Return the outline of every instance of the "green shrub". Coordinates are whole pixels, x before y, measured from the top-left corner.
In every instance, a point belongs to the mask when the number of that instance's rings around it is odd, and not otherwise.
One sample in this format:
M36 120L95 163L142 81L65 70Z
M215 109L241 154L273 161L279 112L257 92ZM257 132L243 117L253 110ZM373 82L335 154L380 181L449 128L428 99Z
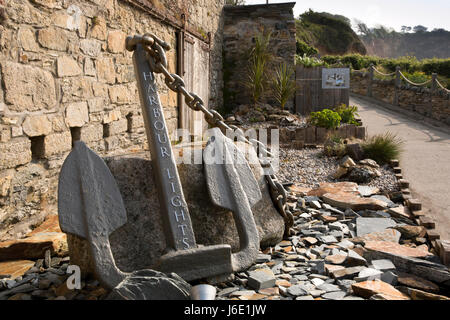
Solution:
M357 125L359 124L355 119L355 117L360 115L357 113L358 109L357 106L348 106L345 104L341 104L341 105L335 108L334 110L338 113L341 118L341 123L353 124Z
M305 56L310 56L314 55L318 53L318 50L315 48L311 46L310 46L304 41L297 39L296 42L296 54L300 56L307 55Z
M387 133L372 136L366 141L362 144L362 148L366 157L374 160L381 165L387 163L391 160L398 158L402 150L403 141L394 134L389 132L385 132Z
M315 112L311 112L309 120L309 122L313 125L330 129L335 129L340 126L341 118L338 113L329 109L324 109L321 111Z
M259 101L264 92L265 87L267 83L267 69L268 65L272 58L272 54L270 52L269 46L271 35L271 33L267 33L261 32L255 38L255 45L252 49L249 55L248 63L247 78L243 82L244 86L250 90L253 100L255 104Z
M328 66L328 64L322 60L319 59L314 57L309 57L305 54L302 56L296 55L295 58L296 65L302 65L307 68L312 67L324 66Z
M274 96L276 100L280 105L283 110L285 105L295 92L296 88L294 77L294 70L285 63L282 63L276 70L275 75L272 80L272 84Z

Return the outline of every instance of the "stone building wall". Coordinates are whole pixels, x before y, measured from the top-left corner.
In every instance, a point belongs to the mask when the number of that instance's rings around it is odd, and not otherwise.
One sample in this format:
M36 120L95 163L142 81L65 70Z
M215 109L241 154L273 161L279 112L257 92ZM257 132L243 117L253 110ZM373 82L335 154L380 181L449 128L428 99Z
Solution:
M433 92L430 88L416 87L402 84L399 91L398 102L398 107L415 113L450 125L450 95L442 90L438 89ZM393 104L395 95L395 80L386 80L374 79L372 85L372 97L389 104ZM369 81L369 77L367 73L352 73L351 78L351 92L363 95L367 95L367 90Z
M136 85L131 53L124 49L126 36L151 32L168 42L173 49L167 53L169 72L176 72L176 31L182 29L210 43L211 78L210 107L217 108L221 103L222 33L222 9L224 1L194 0L16 0L12 1L0 1L0 118L0 240L20 236L39 223L49 214L57 212L56 201L58 173L64 160L71 149L72 141L80 139L100 155L104 156L141 151L146 148L146 139ZM164 107L169 131L173 131L178 125L177 95L166 88L160 74L158 80L161 101Z
M275 58L269 68L272 72L279 63L285 62L293 68L295 63L296 43L296 37L295 20L293 14L293 9L295 2L289 3L261 5L235 6L225 6L224 40L223 44L224 82L224 107L230 110L241 104L246 104L251 102L251 97L249 92L241 82L247 78L247 72L248 62L247 57L251 49L253 48L256 35L262 32L271 32L270 50ZM262 102L274 103L269 87ZM293 100L285 106L290 109L293 104ZM272 74L266 74L269 80Z

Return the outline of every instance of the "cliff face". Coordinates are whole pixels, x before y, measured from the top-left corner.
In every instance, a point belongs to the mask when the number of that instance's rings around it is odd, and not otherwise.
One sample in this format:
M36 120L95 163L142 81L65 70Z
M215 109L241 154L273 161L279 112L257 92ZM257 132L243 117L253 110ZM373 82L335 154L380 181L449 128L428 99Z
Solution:
M300 15L299 19L296 19L296 28L297 38L318 49L320 55L341 55L351 53L355 53L366 54L366 48L355 32L351 28L350 20L342 16L309 11Z
M428 32L408 33L404 34L395 32L388 33L382 37L377 37L370 35L362 36L361 39L367 49L367 54L372 55L389 58L396 58L402 56L409 55L417 57L418 59L431 58L446 58L450 57L450 31L438 30L436 31Z

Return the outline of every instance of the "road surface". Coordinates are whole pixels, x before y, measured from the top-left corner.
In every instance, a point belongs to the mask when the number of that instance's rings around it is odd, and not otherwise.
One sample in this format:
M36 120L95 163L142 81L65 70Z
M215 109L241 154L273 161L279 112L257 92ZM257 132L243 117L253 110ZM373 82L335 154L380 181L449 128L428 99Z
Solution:
M450 240L450 129L440 129L408 117L398 112L389 110L378 104L359 97L350 97L350 105L358 105L358 111L369 136L389 131L395 134L404 141L404 150L399 159L403 177L410 182L410 188L413 198L420 199L425 213L436 222L436 229L443 239Z

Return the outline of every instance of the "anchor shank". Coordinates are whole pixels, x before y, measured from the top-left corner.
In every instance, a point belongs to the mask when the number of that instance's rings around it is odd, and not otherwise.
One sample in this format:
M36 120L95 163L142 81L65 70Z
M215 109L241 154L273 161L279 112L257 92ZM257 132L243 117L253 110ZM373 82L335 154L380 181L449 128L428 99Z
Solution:
M172 149L163 111L158 94L154 75L147 61L146 54L141 44L137 44L133 56L134 65L145 125L155 178L157 184L163 222L168 247L177 250L182 250L195 248L196 244L187 204L185 200Z

